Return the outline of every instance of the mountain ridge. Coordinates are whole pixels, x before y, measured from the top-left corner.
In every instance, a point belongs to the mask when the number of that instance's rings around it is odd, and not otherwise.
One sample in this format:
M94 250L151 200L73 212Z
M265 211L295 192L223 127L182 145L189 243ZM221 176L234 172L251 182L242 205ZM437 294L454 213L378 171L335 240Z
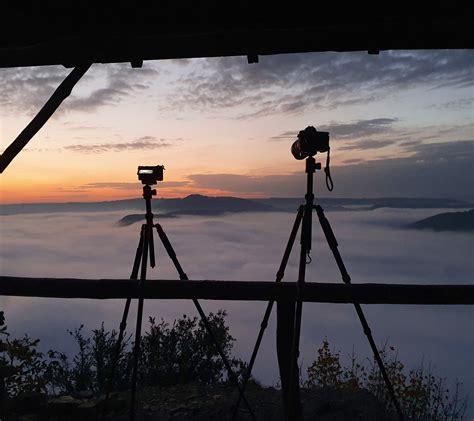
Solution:
M152 200L153 208L164 213L201 214L235 212L272 212L276 211L291 212L295 211L300 204L304 203L304 198L255 198L249 199L230 196L207 196L195 194L180 198L157 198ZM329 210L374 210L382 207L397 208L441 208L462 209L473 208L474 204L466 201L446 198L399 198L388 197L384 198L317 198L316 202ZM32 214L39 213L100 212L127 210L144 210L143 198L134 198L121 200L92 202L64 202L5 204L0 207L0 215Z

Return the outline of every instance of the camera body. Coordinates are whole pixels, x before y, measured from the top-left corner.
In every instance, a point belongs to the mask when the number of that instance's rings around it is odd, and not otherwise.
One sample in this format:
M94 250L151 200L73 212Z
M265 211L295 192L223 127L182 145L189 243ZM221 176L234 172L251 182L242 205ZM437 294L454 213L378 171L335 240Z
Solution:
M293 155L298 161L314 155L318 152L328 152L330 148L329 145L329 132L318 132L313 126L309 126L298 133L297 140L291 145L291 151Z
M154 166L139 166L137 172L138 178L143 184L148 185L152 185L157 184L158 181L163 181L164 177L164 169L165 169L163 165L158 165Z

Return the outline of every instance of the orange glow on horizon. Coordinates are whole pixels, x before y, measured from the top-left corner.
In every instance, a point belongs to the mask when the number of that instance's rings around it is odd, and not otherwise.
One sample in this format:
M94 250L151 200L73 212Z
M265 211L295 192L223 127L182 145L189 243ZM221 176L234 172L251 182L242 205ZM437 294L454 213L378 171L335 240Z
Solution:
M55 203L78 202L96 202L122 200L128 199L141 198L142 194L142 185L137 182L136 189L98 188L88 190L60 188L56 185L44 185L39 188L33 189L23 186L9 186L7 187L2 184L0 198L0 204L41 203L46 203L51 202ZM153 187L157 190L157 198L182 198L192 194L198 194L208 196L236 196L233 192L216 189L193 188L192 186L180 187L161 187L160 184ZM253 198L262 197L262 195L254 194L239 194L239 197L248 198Z

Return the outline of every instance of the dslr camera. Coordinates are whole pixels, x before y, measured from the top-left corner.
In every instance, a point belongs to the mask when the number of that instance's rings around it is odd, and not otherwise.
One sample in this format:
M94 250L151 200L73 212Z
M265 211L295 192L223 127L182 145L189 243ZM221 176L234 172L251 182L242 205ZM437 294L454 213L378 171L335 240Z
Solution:
M329 132L318 132L313 126L309 126L298 133L297 140L291 145L291 151L296 160L301 160L314 155L318 152L328 152L330 148L329 145Z

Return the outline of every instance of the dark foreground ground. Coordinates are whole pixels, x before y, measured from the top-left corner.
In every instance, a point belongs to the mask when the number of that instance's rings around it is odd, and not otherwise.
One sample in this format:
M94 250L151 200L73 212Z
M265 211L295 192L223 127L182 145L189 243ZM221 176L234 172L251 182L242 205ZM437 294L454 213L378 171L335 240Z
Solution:
M237 397L236 389L227 386L211 386L187 385L162 388L147 388L139 394L139 408L136 421L167 420L199 421L210 420L222 421L231 420ZM339 420L390 421L395 420L370 393L364 390L352 391L328 389L302 390L302 400L305 420ZM97 398L86 392L73 396L63 396L49 399L36 395L11 404L10 413L6 420L30 421L43 420L72 420L89 421L101 419L100 413L104 406L103 399ZM249 386L246 395L258 420L283 420L279 390L272 388L261 388L257 386ZM107 405L105 421L128 421L129 394L121 393L112 396ZM241 405L236 420L252 420L251 416L245 406Z

